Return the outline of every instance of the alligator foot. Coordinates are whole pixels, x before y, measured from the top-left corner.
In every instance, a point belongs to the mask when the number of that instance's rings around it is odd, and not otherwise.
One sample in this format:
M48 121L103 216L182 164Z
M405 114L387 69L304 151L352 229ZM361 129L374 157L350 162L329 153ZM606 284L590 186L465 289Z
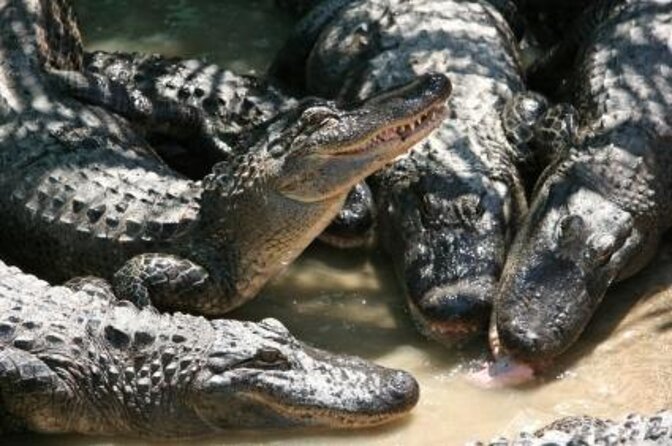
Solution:
M202 267L186 259L172 255L156 253L149 253L136 256L129 260L115 274L113 278L114 293L121 299L129 300L137 306L141 308L151 305L161 309L183 309L187 311L199 310L208 313L207 308L214 303L212 296L217 292L208 292L214 285L208 272Z

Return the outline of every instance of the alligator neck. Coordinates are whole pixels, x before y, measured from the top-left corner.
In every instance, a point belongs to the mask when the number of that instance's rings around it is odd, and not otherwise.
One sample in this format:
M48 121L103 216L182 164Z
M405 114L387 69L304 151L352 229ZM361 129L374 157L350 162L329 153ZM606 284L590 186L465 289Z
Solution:
M313 203L299 202L263 188L251 187L232 199L227 200L204 196L199 230L204 233L204 240L214 241L218 253L227 253L231 261L225 266L230 267L227 287L244 300L254 297L267 281L281 272L320 234L342 207L346 194L339 195L330 200Z

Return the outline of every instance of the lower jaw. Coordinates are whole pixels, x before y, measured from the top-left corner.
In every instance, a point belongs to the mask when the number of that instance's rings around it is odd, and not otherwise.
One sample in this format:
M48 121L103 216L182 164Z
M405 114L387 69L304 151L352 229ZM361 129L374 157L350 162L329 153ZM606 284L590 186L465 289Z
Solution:
M374 413L354 413L330 409L312 409L290 406L283 406L274 402L270 399L258 394L249 394L250 399L262 402L269 408L273 409L278 415L287 421L287 425L299 428L336 429L362 429L381 425L393 422L408 415L414 407L416 403L390 408L388 412Z
M426 318L416 306L410 301L408 305L412 318L419 332L428 338L446 345L458 345L472 340L477 337L485 334L485 325L476 321L456 321L444 322L432 321Z

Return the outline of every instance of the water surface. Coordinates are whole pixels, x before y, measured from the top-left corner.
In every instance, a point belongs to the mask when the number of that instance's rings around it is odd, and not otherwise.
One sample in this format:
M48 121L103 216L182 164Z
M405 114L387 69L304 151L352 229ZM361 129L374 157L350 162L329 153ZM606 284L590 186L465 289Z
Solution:
M170 56L200 57L239 72L258 71L263 72L275 52L283 42L293 22L292 17L275 7L272 0L74 0L86 46L90 50L155 52Z
M486 439L523 428L535 427L560 416L584 414L619 416L633 410L653 411L663 407L671 397L672 301L672 258L662 253L644 273L612 290L605 299L605 306L577 347L540 384L521 389L485 390L474 387L465 378L469 363L483 358L485 347L479 344L465 351L447 349L420 337L411 325L399 287L383 255L376 251L344 251L314 246L255 300L232 316L254 320L270 316L282 320L297 337L323 348L360 355L382 364L411 371L421 383L421 401L411 416L398 423L375 429L351 432L324 432L229 435L188 443L193 445L248 444L290 444L303 445L332 444L398 445L457 444L477 438ZM274 9L271 1L230 0L224 1L158 1L76 0L88 49L158 52L174 55L201 56L237 71L263 70L289 29L291 19ZM117 445L146 444L136 440L30 436L30 445ZM27 437L16 440L16 444L26 444Z

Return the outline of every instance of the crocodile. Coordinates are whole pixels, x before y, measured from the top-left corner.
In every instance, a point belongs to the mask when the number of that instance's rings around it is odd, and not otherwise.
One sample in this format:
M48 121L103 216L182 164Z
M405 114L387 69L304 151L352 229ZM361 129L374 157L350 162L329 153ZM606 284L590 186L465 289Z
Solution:
M672 2L660 0L606 2L609 9L600 13L605 19L587 35L580 50L572 83L574 111L578 133L560 138L570 144L539 178L529 213L511 248L495 301L492 329L492 350L539 368L567 350L580 335L602 301L606 291L613 283L631 276L643 268L655 253L663 232L672 225L672 177L668 174L672 168L672 48Z
M304 427L351 428L377 425L399 418L412 409L419 397L418 384L407 372L382 367L356 357L329 353L300 342L278 321L270 318L255 322L218 319L212 320L179 313L161 314L151 307L140 309L129 302L117 300L109 284L101 279L90 277L74 279L62 286L55 286L0 261L0 434L21 432L66 433L182 438L214 434L237 429L290 428Z
M424 0L409 2L394 0L358 1L340 11L324 28L306 60L306 86L309 93L328 97L335 96L346 102L361 99L372 93L431 70L447 74L456 87L448 103L450 115L432 136L390 167L375 174L370 180L378 210L379 231L383 244L390 253L407 293L411 312L424 335L449 343L487 332L492 300L511 237L526 211L526 202L522 171L534 156L527 146L510 143L507 123L514 122L507 115L503 123L500 115L508 110L519 111L519 107L505 107L519 97L526 97L513 34L500 11L488 3L476 1ZM526 110L536 117L546 108L541 99Z
M148 122L140 120L139 128L171 167L193 179L199 179L206 175L217 161L230 161L238 146L238 139L241 135L284 111L296 106L297 101L261 79L250 75L240 75L198 59L167 58L158 54L150 54L95 51L84 55L84 72L98 74L97 85L105 84L107 88L91 88L88 81L81 87L69 88L69 92L82 100L109 108L134 121L141 114L129 99L141 97L143 106L157 116ZM344 248L363 246L373 239L375 216L371 191L365 183L358 183L348 194L343 208L319 237L321 241L334 246ZM176 107L188 108L180 112L172 111L173 115L185 117L185 122L165 124L160 119ZM222 143L207 153L203 153L203 139L216 139ZM203 116L204 124L193 126L193 119L187 119L194 114Z
M286 268L335 216L353 185L401 154L430 133L443 118L451 84L443 74L427 74L345 110L321 99L309 99L246 134L243 143L249 148L229 162L217 162L202 181L189 180L169 169L128 121L100 107L86 105L48 87L41 52L50 53L49 40L59 40L72 31L62 26L50 26L44 4L36 0L5 0L0 3L0 48L5 55L2 73L5 97L16 116L0 127L0 211L3 215L0 248L24 267L55 284L76 275L97 275L112 281L116 294L141 306L151 303L163 310L180 310L210 315L222 314L254 297L265 282ZM69 70L66 64L49 64L49 70Z
M552 446L610 445L639 446L666 446L672 443L672 411L664 410L652 415L631 414L620 420L615 421L587 416L572 416L559 419L533 433L523 432L510 439L501 437L488 442L476 442L468 443L469 446Z

